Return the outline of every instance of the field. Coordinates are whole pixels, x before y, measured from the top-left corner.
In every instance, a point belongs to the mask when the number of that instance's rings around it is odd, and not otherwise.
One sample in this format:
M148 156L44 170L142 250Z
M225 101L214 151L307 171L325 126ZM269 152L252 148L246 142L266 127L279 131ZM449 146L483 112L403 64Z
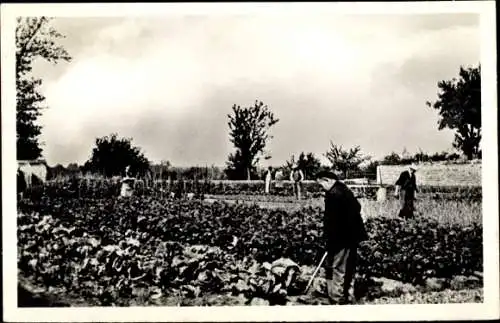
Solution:
M323 252L322 243L321 198L311 196L299 202L284 194L273 196L241 193L204 195L204 199L174 199L162 191L143 190L139 195L129 199L118 199L116 183L107 182L91 187L80 182L49 184L42 189L31 191L18 205L18 267L23 289L51 300L52 306L209 305L269 305L326 304L324 272L320 271L309 294L304 296L303 291ZM355 290L358 304L482 302L482 217L481 202L474 198L457 200L436 198L430 193L417 200L418 215L415 219L403 221L397 217L397 201L391 199L381 202L366 198L361 199L366 226L371 238L360 246Z
M474 201L454 201L452 200L444 201L428 198L417 201L416 208L416 214L428 218L434 219L442 223L469 225L473 223L480 223L482 220L482 206L480 202ZM323 198L312 198L298 201L291 197L255 196L236 195L234 196L214 195L208 197L208 201L213 200L224 201L228 203L239 203L256 204L264 208L273 209L285 209L288 211L297 211L303 208L311 207L322 209L324 205ZM394 199L389 199L385 201L378 201L370 199L359 199L362 206L362 215L367 218L383 216L386 217L396 217L399 210L399 202Z

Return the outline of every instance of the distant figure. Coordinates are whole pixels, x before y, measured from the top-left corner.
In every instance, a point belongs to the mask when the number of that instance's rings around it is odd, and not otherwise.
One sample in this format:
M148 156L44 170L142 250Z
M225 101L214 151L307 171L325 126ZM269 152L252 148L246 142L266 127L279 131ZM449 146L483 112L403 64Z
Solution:
M270 193L270 189L272 178L272 167L268 167L268 169L265 176L265 194L269 194Z
M418 190L416 183L416 179L415 174L417 168L414 164L410 165L408 170L402 172L399 177L395 184L395 197L398 197L400 201L400 209L398 216L406 219L413 218L414 214L414 201L416 197L416 193Z
M18 168L24 176L26 184L26 188L31 188L35 186L42 186L47 179L47 172L48 174L47 166L43 160L18 160Z
M21 200L23 199L23 194L25 191L27 187L26 178L25 180L25 175L18 166L17 173L17 187L18 199Z
M275 174L275 187L280 189L283 188L283 179L284 177L282 169L279 169Z
M122 180L121 182L122 182L120 194L121 197L131 197L133 194L133 187L135 182L135 178L133 177L130 169L130 165L125 168L125 176Z
M294 164L291 171L290 176L290 181L292 181L293 187L294 195L299 201L301 198L301 186L302 182L304 179L304 175L301 169L299 169L298 165Z

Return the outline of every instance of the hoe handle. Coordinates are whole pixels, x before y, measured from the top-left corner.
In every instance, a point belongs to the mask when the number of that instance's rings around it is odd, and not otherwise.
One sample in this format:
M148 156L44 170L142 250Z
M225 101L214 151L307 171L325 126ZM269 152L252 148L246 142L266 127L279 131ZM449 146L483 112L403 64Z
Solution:
M317 274L317 273L321 267L323 263L326 258L328 252L325 252L319 264L311 277L307 286L304 292L305 295L308 291L314 279Z

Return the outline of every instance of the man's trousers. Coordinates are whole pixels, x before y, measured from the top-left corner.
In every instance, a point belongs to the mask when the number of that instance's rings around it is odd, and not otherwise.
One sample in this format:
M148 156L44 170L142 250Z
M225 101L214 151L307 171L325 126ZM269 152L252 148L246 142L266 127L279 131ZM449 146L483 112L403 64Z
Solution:
M354 278L356 266L357 254L357 246L356 246L329 251L325 261L326 277L328 297L329 297L331 303L336 304L346 304L354 301Z
M299 200L301 199L301 182L293 182L293 186L294 194L295 198Z

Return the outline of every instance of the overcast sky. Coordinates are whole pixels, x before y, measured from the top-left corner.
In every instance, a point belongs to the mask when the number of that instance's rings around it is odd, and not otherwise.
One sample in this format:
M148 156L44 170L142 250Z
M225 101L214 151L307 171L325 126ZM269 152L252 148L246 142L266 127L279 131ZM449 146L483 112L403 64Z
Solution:
M438 112L427 107L425 101L437 99L437 81L458 76L459 66L478 66L480 54L479 16L470 14L350 16L314 15L292 16L276 14L253 16L181 16L150 19L58 18L52 24L67 37L62 42L73 58L73 62L54 65L38 62L34 72L45 80L42 89L49 107L40 120L43 125L44 154L49 164L77 162L82 163L89 158L95 138L115 132L124 137L132 137L134 144L141 147L151 161L168 160L177 166L214 164L223 166L232 148L228 135L228 115L233 104L249 106L257 99L268 105L280 120L270 131L274 137L267 145L273 159L262 164L280 165L292 155L303 151L323 155L328 148L331 140L346 147L360 145L363 153L379 158L393 151L400 152L405 148L412 153L419 148L428 152L450 150L453 138L451 131L437 131Z

